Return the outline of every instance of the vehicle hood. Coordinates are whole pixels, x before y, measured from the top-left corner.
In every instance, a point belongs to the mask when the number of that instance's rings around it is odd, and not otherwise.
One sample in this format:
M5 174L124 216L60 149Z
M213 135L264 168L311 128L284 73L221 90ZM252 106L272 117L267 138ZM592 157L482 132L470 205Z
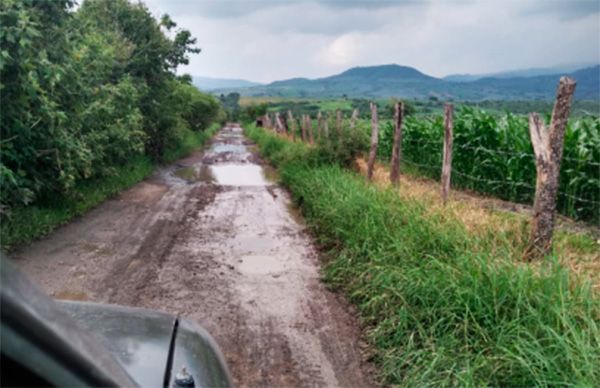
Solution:
M111 353L136 383L142 386L176 386L174 380L176 374L184 367L193 376L196 387L211 386L231 386L229 374L218 348L214 341L206 331L190 322L168 314L146 309L82 302L57 301L71 317Z

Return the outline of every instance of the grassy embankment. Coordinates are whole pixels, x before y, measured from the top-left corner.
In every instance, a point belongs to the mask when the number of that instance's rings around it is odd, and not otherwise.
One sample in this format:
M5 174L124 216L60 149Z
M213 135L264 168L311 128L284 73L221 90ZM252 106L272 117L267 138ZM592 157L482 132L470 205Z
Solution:
M77 216L82 215L107 199L141 181L153 172L155 166L150 157L141 154L125 165L114 168L114 174L98 179L79 182L69 195L57 195L40 203L12 209L8 217L3 216L0 237L3 249L9 249L14 245L27 243L48 233ZM183 136L178 146L166 151L163 158L164 163L171 162L185 156L204 144L219 129L219 124L214 123L207 130L200 132L186 131Z
M286 140L260 129L249 127L248 134L259 146L263 156L279 168L283 183L290 188L327 259L324 274L329 285L343 290L358 307L368 328L368 336L374 348L374 360L379 367L383 383L408 386L448 385L497 386L571 385L592 386L600 380L600 305L590 286L561 264L561 251L539 263L525 265L521 261L521 234L510 228L496 231L492 228L470 228L454 212L415 197L403 196L386 186L367 184L364 177L323 160L323 150ZM593 255L595 241L584 238L581 244L573 244L572 250Z

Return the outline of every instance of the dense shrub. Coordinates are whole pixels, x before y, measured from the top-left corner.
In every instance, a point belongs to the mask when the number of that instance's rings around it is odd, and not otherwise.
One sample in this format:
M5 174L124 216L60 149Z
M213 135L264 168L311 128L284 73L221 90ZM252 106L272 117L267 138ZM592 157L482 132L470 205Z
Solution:
M85 0L75 12L72 0L3 0L0 7L0 28L1 151L0 155L1 205L5 215L12 208L69 194L78 182L109 176L119 167L144 154L159 162L186 140L189 131L204 131L213 120L222 118L218 101L193 87L187 78L174 76L177 66L188 62L187 53L196 53L195 40L187 30L174 31L176 24L166 15L156 21L142 3L131 3L125 0Z

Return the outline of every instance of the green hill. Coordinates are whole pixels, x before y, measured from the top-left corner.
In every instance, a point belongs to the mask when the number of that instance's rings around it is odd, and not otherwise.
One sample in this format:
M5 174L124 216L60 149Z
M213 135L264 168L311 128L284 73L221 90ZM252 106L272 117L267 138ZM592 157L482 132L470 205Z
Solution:
M474 101L487 100L552 100L554 96L558 80L562 74L542 75L528 77L498 78L489 77L465 82L449 81L427 75L410 66L388 65L352 68L336 75L317 79L297 78L273 82L271 84L234 89L247 96L314 97L364 97L369 98L397 97L417 99L426 99L432 96L445 99L470 100ZM578 82L576 99L600 100L600 64L587 68L570 73ZM218 92L233 91L233 89L222 90Z

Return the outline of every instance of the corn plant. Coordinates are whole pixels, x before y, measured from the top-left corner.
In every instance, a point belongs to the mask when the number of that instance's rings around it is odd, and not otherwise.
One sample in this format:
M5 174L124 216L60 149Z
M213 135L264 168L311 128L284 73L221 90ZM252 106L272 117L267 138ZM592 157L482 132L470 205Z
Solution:
M519 203L532 204L535 192L536 173L535 160L529 134L527 116L513 114L495 115L468 107L462 107L457 112L454 122L454 143L452 183L453 187L466 189ZM561 167L558 210L561 214L600 225L600 117L587 117L569 121L565 135L564 144L564 155ZM438 180L440 175L443 143L443 120L440 114L426 117L408 116L404 122L403 135L403 156L404 170ZM382 123L379 158L389 161L394 126L389 123Z

